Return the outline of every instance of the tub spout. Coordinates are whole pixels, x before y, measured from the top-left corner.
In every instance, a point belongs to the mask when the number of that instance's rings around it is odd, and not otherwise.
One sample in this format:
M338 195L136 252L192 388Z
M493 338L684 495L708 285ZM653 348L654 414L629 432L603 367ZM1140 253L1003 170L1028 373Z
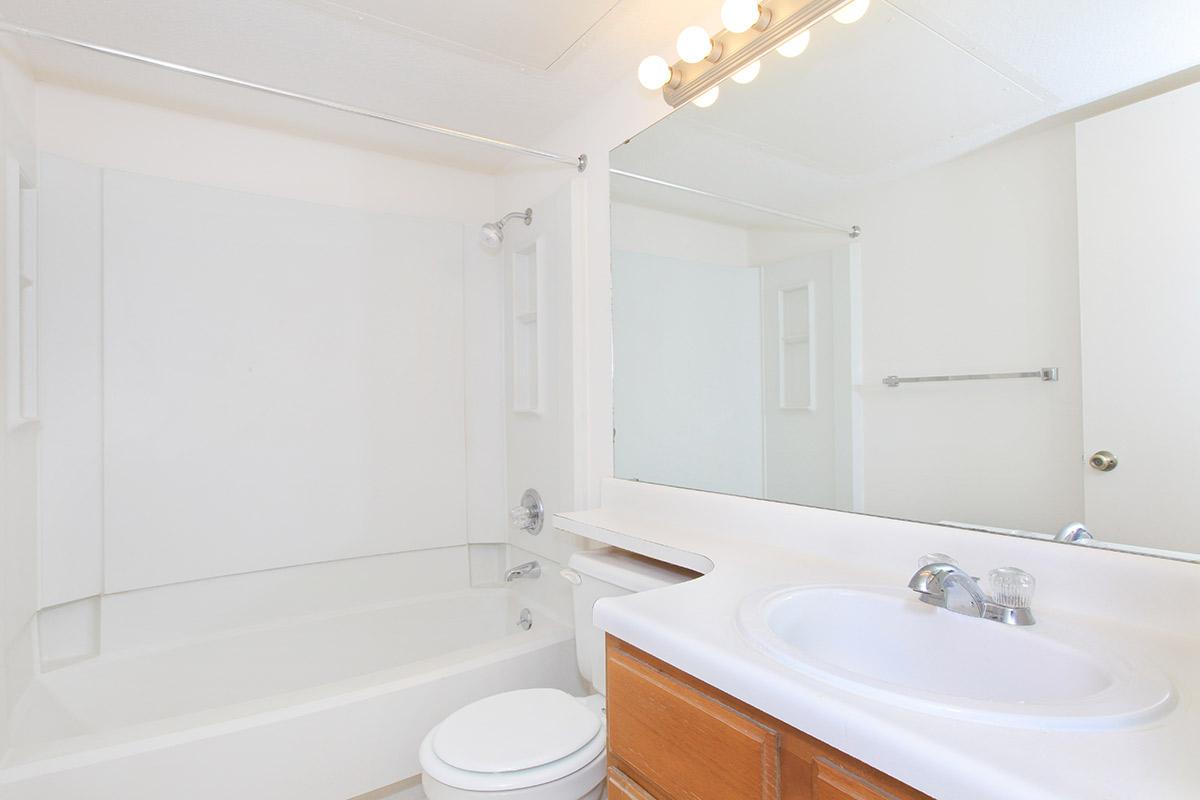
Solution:
M541 576L541 570L539 562L535 560L521 564L509 569L505 574L505 582L511 582L520 579L535 579Z

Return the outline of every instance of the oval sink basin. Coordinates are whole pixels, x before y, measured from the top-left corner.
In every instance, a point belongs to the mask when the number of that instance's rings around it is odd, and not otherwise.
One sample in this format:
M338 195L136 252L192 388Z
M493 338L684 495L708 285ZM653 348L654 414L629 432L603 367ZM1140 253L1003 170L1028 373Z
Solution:
M1174 696L1169 681L1151 666L1121 656L1077 633L1043 622L1027 627L1016 627L961 615L922 603L910 590L835 586L771 589L745 598L737 616L743 635L761 651L800 673L857 694L923 712L997 725L1065 729L1113 729L1142 723L1171 708Z

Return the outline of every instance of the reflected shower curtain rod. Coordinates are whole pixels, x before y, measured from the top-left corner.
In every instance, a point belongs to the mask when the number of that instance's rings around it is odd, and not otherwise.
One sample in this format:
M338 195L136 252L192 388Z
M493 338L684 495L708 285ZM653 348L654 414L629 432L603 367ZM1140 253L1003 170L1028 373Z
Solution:
M804 223L815 227L819 227L845 234L854 240L863 234L860 226L855 225L848 227L740 200L726 196L614 168L608 170L612 174L724 202L741 207Z
M0 31L30 38L55 42L94 52L248 89L295 100L322 107L475 143L518 154L525 155L574 167L581 173L587 168L587 156L570 157L519 145L505 141L378 112L327 99L244 80L230 76L56 34L0 21Z

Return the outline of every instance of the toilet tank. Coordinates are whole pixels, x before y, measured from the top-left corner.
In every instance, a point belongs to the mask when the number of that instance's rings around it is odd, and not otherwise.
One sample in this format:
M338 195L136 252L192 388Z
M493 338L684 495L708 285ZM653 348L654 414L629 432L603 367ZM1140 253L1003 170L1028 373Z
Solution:
M581 673L599 693L604 694L604 674L605 652L604 632L592 623L593 605L601 598L631 594L679 583L698 577L698 573L614 548L578 552L570 557L564 576L573 583L573 602L577 661Z

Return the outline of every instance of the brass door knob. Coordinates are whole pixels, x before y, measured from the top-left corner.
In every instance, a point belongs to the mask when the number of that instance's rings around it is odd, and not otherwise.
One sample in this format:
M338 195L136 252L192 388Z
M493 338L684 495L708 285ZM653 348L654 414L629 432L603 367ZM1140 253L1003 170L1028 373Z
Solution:
M1088 462L1091 467L1099 471L1106 472L1114 470L1118 466L1118 461L1114 454L1106 450L1102 450L1096 452L1090 456Z

